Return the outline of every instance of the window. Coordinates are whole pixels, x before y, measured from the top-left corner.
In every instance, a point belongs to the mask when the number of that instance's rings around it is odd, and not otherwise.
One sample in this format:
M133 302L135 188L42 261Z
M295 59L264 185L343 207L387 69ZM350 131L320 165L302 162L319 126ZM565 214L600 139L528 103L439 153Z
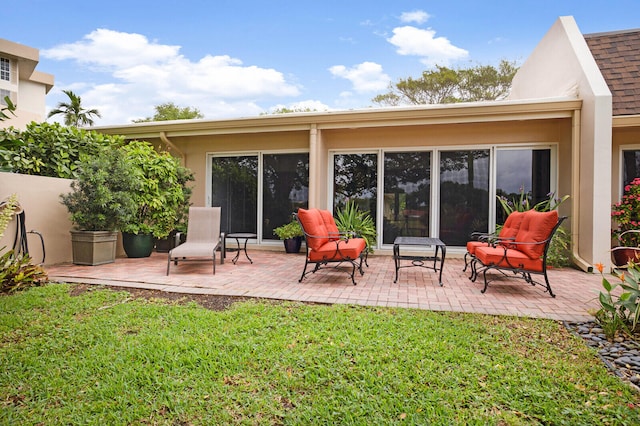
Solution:
M383 236L383 244L392 244L398 235L429 237L431 180L431 152L384 152L384 173Z
M11 63L9 59L5 58L0 58L0 80L9 81L11 81Z
M627 185L637 177L640 177L640 150L622 150L622 158L623 162L622 169L622 177L621 194L625 193L624 192L624 187Z
M484 230L488 229L489 211L489 168L490 150L459 150L457 151L441 151L440 156L440 192L439 221L440 225L439 238L446 244L452 246L464 246L473 231Z
M226 233L237 232L257 233L261 240L274 240L278 238L273 234L273 229L290 221L292 217L291 214L301 207L308 208L309 153L253 153L223 156L210 156L211 188L211 206L221 206L221 231Z
M221 206L221 231L226 233L239 232L257 233L257 204L258 182L258 159L257 155L213 157L211 169L211 206Z
M10 100L11 98L11 92L8 90L4 89L0 89L0 105L2 105L6 106L7 104L5 97L9 97Z
M531 206L541 201L548 199L548 195L551 191L551 181L550 177L551 163L551 149L498 149L496 153L496 195L505 197L509 200L519 199L522 190L526 193ZM506 218L502 208L496 200L496 223L503 224Z
M333 202L334 214L339 209L345 206L347 201L355 202L356 206L362 211L370 213L372 219L376 224L377 212L377 164L378 154L334 154L333 171L334 184L333 187Z
M276 239L273 233L273 229L290 221L293 213L299 208L307 208L308 204L309 156L306 152L295 154L263 154L263 219L262 239Z

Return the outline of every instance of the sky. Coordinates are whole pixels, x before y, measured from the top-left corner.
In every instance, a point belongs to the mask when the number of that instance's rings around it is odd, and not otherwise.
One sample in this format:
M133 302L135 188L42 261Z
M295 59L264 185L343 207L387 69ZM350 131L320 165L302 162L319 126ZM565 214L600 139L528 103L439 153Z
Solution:
M522 64L559 16L573 16L582 34L640 28L640 0L626 0L448 1L272 0L184 0L180 1L148 0L110 1L18 0L7 2L0 9L3 24L0 30L0 37L39 49L41 58L36 70L55 75L55 85L46 98L47 112L68 99L61 91L70 90L81 97L84 108L97 108L103 117L95 119L95 125L129 124L134 120L153 116L155 106L170 102L182 107L197 108L208 119L248 117L271 112L279 108L323 110L350 110L376 106L370 99L388 91L389 85L409 77L416 78L436 65L463 68L479 65L498 65L502 59Z

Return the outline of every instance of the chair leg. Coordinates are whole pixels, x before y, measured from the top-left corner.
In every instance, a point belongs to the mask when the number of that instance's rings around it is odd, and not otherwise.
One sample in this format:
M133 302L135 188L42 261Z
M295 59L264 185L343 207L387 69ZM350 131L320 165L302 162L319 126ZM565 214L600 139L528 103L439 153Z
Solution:
M305 260L305 263L303 271L301 276L299 280L299 282L302 282L303 278L305 277L306 271L308 264L308 260Z
M488 267L484 269L483 273L484 283L484 287L481 291L481 293L485 293L488 287L488 283L486 275L486 273L489 268Z
M465 252L464 259L465 265L462 271L462 272L466 272L467 268L469 265L467 258L469 254L469 252L467 252L466 254Z
M216 269L216 257L215 250L214 248L213 255L213 275L215 275Z
M547 289L551 297L555 298L556 297L551 288L548 278L546 270L544 272L544 276Z
M167 266L167 270L166 275L168 276L170 273L171 255L170 252L168 255Z

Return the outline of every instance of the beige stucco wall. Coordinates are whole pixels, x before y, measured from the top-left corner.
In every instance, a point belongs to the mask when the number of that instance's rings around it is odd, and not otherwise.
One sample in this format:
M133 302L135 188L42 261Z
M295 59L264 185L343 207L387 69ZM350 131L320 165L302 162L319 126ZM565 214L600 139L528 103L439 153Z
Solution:
M570 17L561 17L555 23L519 70L514 79L510 99L545 98L557 96L574 96L583 100L583 105L580 115L577 119L573 151L574 168L577 174L572 179L574 206L572 214L574 223L572 236L580 257L587 264L602 263L606 265L610 264L610 202L612 198L610 181L612 177L611 163L612 123L611 94L574 19Z
M4 199L12 194L17 194L19 202L25 212L26 231L35 230L41 233L44 238L46 254L45 264L52 264L71 261L72 255L71 244L69 232L72 227L67 210L59 201L59 195L69 191L71 181L66 179L43 177L0 172L0 199ZM0 241L0 247L11 247L15 238L16 222L15 217L5 232L4 236ZM33 234L29 239L29 249L34 261L39 262L42 258L39 240Z

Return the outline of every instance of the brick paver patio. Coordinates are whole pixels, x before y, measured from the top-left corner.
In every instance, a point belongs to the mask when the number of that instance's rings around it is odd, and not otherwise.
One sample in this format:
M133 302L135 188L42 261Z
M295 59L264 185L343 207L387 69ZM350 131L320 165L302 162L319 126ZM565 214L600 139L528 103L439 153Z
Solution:
M569 268L554 269L549 272L550 281L557 298L552 298L539 286L532 286L519 279L503 278L490 284L486 293L482 294L481 277L475 284L469 281L468 274L462 272L464 264L461 258L447 258L443 273L443 287L438 286L438 276L434 271L421 268L402 268L397 283L393 283L395 273L393 257L385 255L371 255L364 276L356 275L357 286L353 286L347 274L341 271L324 270L308 276L302 283L298 282L304 263L304 255L285 254L281 252L249 250L253 265L243 255L235 266L228 255L225 264L216 264L216 275L211 275L211 262L185 262L171 268L171 276L166 276L167 254L153 253L151 257L138 259L118 258L115 263L98 266L81 266L69 264L54 265L46 268L51 280L62 282L72 282L146 288L173 292L239 296L325 303L337 303L476 313L523 316L582 322L593 318L591 314L598 306L597 296L601 288L601 276Z

